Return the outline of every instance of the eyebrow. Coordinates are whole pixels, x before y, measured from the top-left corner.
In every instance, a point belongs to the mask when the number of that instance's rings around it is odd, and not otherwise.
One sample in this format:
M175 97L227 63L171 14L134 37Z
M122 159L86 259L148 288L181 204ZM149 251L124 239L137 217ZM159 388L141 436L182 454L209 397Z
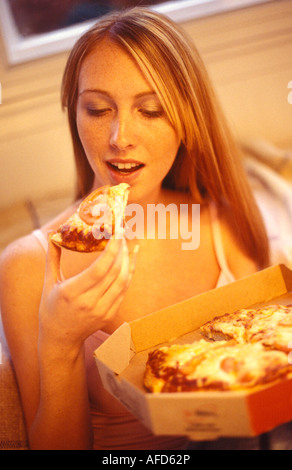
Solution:
M112 96L107 91L100 89L83 89L79 94L79 96L83 95L85 93L91 93L102 94L112 99ZM157 94L153 91L144 91L146 92L142 92L135 95L134 98L137 99L145 97L157 97Z

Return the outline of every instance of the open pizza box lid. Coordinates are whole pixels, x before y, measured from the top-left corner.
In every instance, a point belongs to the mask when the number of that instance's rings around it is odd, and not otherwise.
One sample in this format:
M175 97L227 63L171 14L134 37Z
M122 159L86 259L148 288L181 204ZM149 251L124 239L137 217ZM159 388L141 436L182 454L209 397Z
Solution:
M292 378L278 381L249 391L230 391L218 392L212 391L156 394L148 393L143 386L143 376L149 351L164 344L181 343L188 343L202 338L197 330L201 325L215 317L227 312L231 313L239 309L267 304L292 304L292 271L283 265L276 265L225 286L191 298L132 322L123 324L93 353L104 387L146 426L156 435L178 435L187 436L193 440L209 440L221 437L252 437L271 430L279 425L292 420Z

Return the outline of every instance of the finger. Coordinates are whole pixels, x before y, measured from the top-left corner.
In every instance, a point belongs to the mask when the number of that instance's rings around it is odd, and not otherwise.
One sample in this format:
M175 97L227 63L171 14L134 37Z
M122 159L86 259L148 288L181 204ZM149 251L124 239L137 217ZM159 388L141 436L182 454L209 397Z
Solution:
M101 321L101 325L99 325L99 329L103 329L105 327L111 322L118 312L121 304L124 299L127 289L129 283L127 278L121 276L120 280L117 279L117 282L111 284L103 296L102 299L97 302L96 307L96 311L100 311L100 308L104 313L103 318L99 318L99 321Z
M87 291L100 286L108 278L109 278L107 282L113 282L114 278L118 276L121 262L121 253L123 241L122 239L112 239L108 243L105 249L99 257L87 268L80 273L66 280L67 285L74 290L76 296L83 294Z
M48 232L48 248L46 262L46 267L45 274L47 283L51 286L57 282L61 281L60 268L61 247L59 247L51 241L51 237L54 232Z
M113 236L113 238L118 239L124 239L125 229L124 230L123 217L121 216L119 217L117 217L115 221L115 230Z
M139 246L135 245L130 257L126 241L124 241L123 250L123 257L121 270L115 282L111 284L105 293L102 300L103 309L106 313L104 320L106 322L110 321L114 315L117 311L121 303L128 288L133 274L135 270L136 262L137 255L139 250Z
M106 329L108 325L110 325L115 317L116 317L123 300L125 295L125 291L121 292L113 301L112 297L107 297L105 303L105 310L106 314L101 323L98 327L100 329Z
M110 289L112 285L115 285L115 289L118 293L124 289L127 278L128 280L129 270L129 253L126 241L123 238L121 247L113 265L102 280L99 286L93 289L103 295Z
M127 244L124 238L122 248L116 261L116 265L115 266L117 275L116 273L113 277L110 272L103 284L102 291L105 295L107 291L111 289L110 293L113 297L116 295L118 296L120 293L127 289L134 273L135 272L137 255L139 250L139 245L135 246L130 256Z

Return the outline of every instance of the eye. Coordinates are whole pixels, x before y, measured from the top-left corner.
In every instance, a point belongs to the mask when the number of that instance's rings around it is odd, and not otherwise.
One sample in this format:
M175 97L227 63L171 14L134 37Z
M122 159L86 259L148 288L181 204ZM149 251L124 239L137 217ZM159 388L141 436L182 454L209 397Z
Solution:
M158 118L163 116L164 115L164 111L161 109L154 109L140 108L139 111L141 114L147 118Z
M90 116L101 117L105 115L112 110L109 108L101 108L87 107L86 110L88 115Z

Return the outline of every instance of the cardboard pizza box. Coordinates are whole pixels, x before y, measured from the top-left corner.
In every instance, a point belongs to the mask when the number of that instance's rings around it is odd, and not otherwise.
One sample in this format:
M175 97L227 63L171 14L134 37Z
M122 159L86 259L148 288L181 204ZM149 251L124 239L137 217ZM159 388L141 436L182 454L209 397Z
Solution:
M250 391L232 391L218 392L212 391L156 394L148 393L143 386L143 376L149 351L158 346L176 343L188 343L202 338L197 330L203 324L216 316L227 312L231 313L238 309L267 304L292 304L292 271L283 265L278 265L266 269L225 286L191 298L132 322L123 324L93 353L104 387L146 426L156 435L184 435L193 440L209 440L221 437L252 437L271 430L279 425L292 420L292 378L278 381L272 384L256 388Z

